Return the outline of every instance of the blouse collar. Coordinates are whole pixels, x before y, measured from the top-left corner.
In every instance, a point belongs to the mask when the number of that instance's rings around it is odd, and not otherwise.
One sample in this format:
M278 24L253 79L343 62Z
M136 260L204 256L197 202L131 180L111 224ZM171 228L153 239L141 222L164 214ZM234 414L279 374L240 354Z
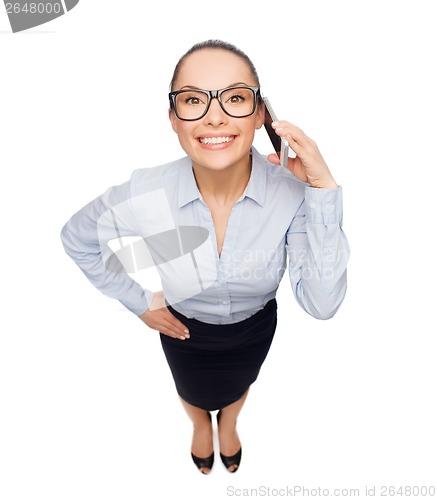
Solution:
M246 197L251 198L261 206L264 206L266 187L266 176L267 174L265 158L252 146L251 150L252 158L252 167L249 181L244 192L238 201ZM192 167L191 159L187 156L181 160L179 180L178 199L178 209L189 203L197 199L202 199L196 183Z

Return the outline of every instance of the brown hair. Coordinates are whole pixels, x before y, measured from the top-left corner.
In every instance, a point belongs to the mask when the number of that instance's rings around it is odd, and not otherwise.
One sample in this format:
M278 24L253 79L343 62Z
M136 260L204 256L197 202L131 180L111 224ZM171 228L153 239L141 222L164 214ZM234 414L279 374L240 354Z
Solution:
M211 40L200 42L192 46L179 60L175 68L170 85L170 90L173 91L173 88L178 77L182 66L187 57L197 51L208 49L219 49L228 51L240 57L247 65L258 87L260 86L258 75L255 67L250 58L242 51L234 45L220 40Z

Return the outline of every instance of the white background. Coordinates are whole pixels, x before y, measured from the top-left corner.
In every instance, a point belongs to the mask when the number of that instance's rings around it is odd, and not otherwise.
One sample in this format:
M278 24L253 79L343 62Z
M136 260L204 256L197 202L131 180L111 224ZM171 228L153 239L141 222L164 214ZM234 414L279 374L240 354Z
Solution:
M433 1L326 1L146 2L139 0L82 0L70 13L27 32L12 34L2 6L0 16L0 186L1 219L0 472L0 497L5 500L191 498L227 499L237 488L273 490L298 485L308 488L360 488L363 497L367 487L387 485L437 485L435 268L436 264L435 232L436 34ZM255 61L263 88L281 118L291 120L315 140L344 192L344 227L352 250L347 297L336 317L324 323L310 317L296 306L286 274L278 292L279 322L274 344L241 414L238 429L243 446L243 460L238 474L228 474L218 459L210 476L201 476L190 459L191 425L180 404L156 334L120 305L94 289L62 249L59 233L64 223L77 210L111 185L125 181L135 168L153 166L184 156L167 118L167 88L177 59L195 42L217 37L238 45ZM263 154L272 152L263 130L259 132L254 144Z

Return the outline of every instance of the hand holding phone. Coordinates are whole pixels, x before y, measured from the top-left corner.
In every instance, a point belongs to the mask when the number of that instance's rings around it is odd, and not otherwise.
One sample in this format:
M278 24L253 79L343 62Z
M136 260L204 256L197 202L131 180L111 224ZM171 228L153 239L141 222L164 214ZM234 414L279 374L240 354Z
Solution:
M285 139L280 137L275 131L272 126L272 122L277 120L276 116L267 97L262 97L263 101L265 105L265 117L264 126L271 141L282 166L287 168L288 164L288 150L289 148L288 143Z

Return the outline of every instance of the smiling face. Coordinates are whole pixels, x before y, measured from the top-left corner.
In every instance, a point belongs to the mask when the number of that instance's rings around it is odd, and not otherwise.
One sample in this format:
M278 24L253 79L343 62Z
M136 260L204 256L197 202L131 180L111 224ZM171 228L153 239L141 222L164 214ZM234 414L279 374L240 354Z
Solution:
M221 107L217 99L212 99L209 110L204 117L194 121L185 121L177 118L174 111L170 110L169 114L173 130L177 133L181 146L191 159L195 168L199 167L216 171L225 170L229 168L247 167L251 147L256 129L263 125L264 113L262 106L257 105L255 113L247 117L241 118L235 118L226 114ZM208 90L217 90L236 85L256 86L256 82L249 68L244 60L234 53L221 49L204 49L188 55L181 68L174 86L173 90L193 88Z

